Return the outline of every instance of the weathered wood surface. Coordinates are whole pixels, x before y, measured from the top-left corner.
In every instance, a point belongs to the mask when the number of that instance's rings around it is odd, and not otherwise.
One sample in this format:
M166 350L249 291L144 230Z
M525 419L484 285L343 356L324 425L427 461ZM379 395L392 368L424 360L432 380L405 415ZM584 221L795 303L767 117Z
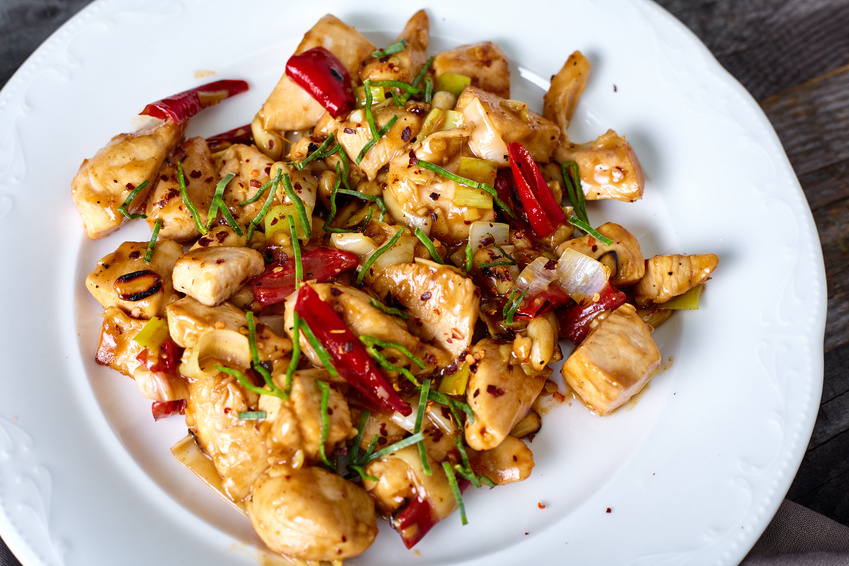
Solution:
M720 61L756 98L775 127L808 198L821 237L827 276L829 298L825 345L825 379L820 412L807 454L788 494L788 498L849 526L849 180L849 0L656 0L696 33ZM0 0L0 87L4 84L26 57L63 22L88 4L90 0Z

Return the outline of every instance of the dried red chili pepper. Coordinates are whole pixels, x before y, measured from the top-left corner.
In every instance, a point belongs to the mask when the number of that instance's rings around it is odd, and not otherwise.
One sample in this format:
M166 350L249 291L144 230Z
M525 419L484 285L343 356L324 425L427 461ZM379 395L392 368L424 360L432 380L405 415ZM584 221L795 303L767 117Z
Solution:
M518 142L514 142L507 145L509 160L516 188L524 210L534 234L538 237L545 237L566 221L566 216L544 179L539 169L527 149Z
M601 291L599 300L584 306L576 304L557 310L556 315L560 329L560 337L568 339L577 345L585 339L589 332L589 325L594 318L603 312L614 310L626 302L626 294L608 283Z
M330 113L334 118L338 118L352 109L355 100L350 77L347 69L334 54L323 47L319 46L294 55L287 62L285 72L295 83L306 91Z
M264 273L251 280L250 284L254 297L263 307L282 302L296 289L296 279L295 275L296 267L294 258L289 258L281 263L273 263L268 266ZM351 252L325 247L319 247L303 253L301 257L304 279L324 282L347 270L355 268L359 262L358 257Z
M227 98L248 90L248 82L241 80L220 80L182 92L147 105L140 114L171 121L177 124L181 124L205 108L217 104Z
M187 399L179 399L181 400L163 401L153 401L151 408L152 414L155 421L177 414L183 415L187 406Z
M367 399L378 407L390 411L396 411L405 416L412 414L412 408L400 397L369 355L359 339L355 336L329 304L322 300L316 291L309 285L303 285L299 290L294 310L307 325L330 356L337 371L343 378Z

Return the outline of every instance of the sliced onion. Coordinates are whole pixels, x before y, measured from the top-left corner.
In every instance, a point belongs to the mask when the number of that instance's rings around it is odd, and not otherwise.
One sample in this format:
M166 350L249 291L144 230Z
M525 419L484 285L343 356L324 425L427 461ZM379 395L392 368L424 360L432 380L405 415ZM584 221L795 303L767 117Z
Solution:
M509 225L505 223L478 221L471 223L469 229L469 242L474 252L485 246L484 242L488 245L494 244L503 245L509 243ZM488 238L490 234L493 238Z
M594 301L594 297L602 291L610 278L610 269L600 262L570 248L566 248L557 263L556 270L558 283L571 298L581 304L586 304Z
M361 260L378 248L377 244L369 237L360 233L331 233L330 242L334 248L351 252L358 256Z
M543 291L557 278L556 262L541 255L525 267L519 275L516 286L519 291L527 290L526 297L531 298Z
M180 369L181 374L195 379L217 375L216 364L220 364L240 370L244 370L250 367L251 361L250 347L248 338L237 331L222 329L208 331L202 335L195 346L186 350Z

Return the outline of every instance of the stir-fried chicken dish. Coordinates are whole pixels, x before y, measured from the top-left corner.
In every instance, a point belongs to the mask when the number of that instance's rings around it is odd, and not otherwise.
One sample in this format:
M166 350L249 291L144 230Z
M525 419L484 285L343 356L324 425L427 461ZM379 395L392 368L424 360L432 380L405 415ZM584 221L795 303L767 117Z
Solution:
M492 42L464 45L431 56L428 52L429 17L423 10L413 15L394 44L381 47L329 14L308 30L264 104L248 124L210 138L186 137L191 116L249 88L243 80L221 80L151 103L142 113L159 120L153 127L117 136L81 166L71 188L89 237L107 237L129 221L149 223L150 241L124 242L98 262L85 283L104 310L96 361L134 379L158 418L184 416L191 440L214 467L220 493L244 511L264 543L274 552L305 561L337 561L363 553L377 537L377 518L388 519L410 549L437 523L455 513L466 523L463 490L495 487L531 477L535 459L527 441L543 424L535 402L564 388L552 374L557 366L567 387L593 412L604 417L636 395L659 368L661 357L651 332L677 310L697 308L699 295L719 262L715 254L643 256L637 238L617 223L590 224L585 202L609 198L630 203L642 197L645 182L637 156L626 138L611 130L587 143L572 143L566 131L591 72L588 60L577 50L553 76L538 113L510 96L510 72L506 55ZM564 361L564 345L576 345Z

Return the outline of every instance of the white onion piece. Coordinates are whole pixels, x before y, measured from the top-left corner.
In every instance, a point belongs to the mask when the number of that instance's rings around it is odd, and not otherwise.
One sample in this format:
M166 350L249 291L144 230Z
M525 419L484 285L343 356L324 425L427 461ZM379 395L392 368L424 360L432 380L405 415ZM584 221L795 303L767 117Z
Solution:
M390 420L395 424L408 432L412 433L415 427L415 422L418 410L418 399L409 401L412 411L409 415L405 416L396 411L390 416Z
M417 227L429 237L433 223L433 219L430 214L417 215L410 211L406 210L396 198L392 191L388 190L383 192L383 200L390 215L398 222L413 228Z
M541 255L525 267L519 275L516 284L516 288L520 291L527 289L526 295L527 299L533 297L546 289L553 281L557 279L556 262Z
M378 247L376 243L369 237L360 233L332 233L330 239L331 245L337 249L351 252L358 256L361 261L369 254L374 252Z
M202 335L195 346L186 350L180 369L180 373L190 378L198 379L219 374L214 365L219 364L244 371L251 366L251 355L248 337L236 331L224 329L208 331Z
M557 263L556 272L559 285L578 303L585 304L593 301L595 295L600 293L608 282L610 275L609 267L568 247L563 253Z
M390 266L400 263L413 263L415 256L415 243L419 240L414 236L409 236L410 232L409 229L392 247L387 250L374 261L370 268L375 274ZM382 245L387 245L388 241Z
M485 246L484 242L487 241L486 245L493 245L491 244L503 245L509 243L509 225L505 223L478 221L474 221L469 228L469 243L473 251L480 249ZM489 234L494 240L489 242Z

